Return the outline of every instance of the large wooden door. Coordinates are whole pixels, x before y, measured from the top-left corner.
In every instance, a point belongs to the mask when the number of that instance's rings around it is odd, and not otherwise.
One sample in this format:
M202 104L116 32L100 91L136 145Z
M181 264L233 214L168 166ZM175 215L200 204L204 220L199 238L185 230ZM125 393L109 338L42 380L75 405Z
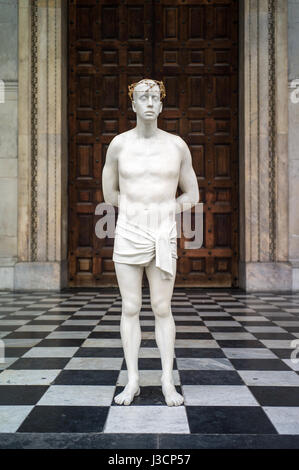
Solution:
M113 238L100 239L95 236L95 225L99 218L95 213L96 204L103 202L101 180L106 151L113 136L135 126L135 117L127 91L128 84L147 77L165 81L166 97L158 125L162 129L180 135L190 147L204 211L204 243L201 249L186 250L184 238L178 238L178 261L176 285L226 287L238 285L238 50L238 1L231 0L69 0L69 245L69 286L92 286L117 285L112 258Z

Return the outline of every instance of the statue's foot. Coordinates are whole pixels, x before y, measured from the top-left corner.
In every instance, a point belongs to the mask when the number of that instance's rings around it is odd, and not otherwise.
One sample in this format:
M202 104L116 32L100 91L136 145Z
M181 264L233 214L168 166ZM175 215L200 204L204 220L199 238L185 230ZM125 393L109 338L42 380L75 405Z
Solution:
M138 396L140 393L140 389L139 384L135 382L133 383L128 382L126 386L123 391L114 398L115 403L119 404L120 405L130 405L134 398L134 396Z
M182 405L184 401L184 397L176 391L175 387L173 383L169 381L162 381L162 391L165 398L166 404L169 406L178 406Z

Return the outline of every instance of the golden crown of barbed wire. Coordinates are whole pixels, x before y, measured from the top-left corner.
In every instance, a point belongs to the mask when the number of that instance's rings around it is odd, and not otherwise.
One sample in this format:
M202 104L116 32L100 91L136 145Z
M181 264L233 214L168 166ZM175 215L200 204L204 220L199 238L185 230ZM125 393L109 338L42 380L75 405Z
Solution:
M144 82L145 83L151 88L156 84L159 86L160 92L160 99L164 99L166 96L166 92L165 87L163 81L160 81L148 78L146 78L139 81L140 82L135 82L128 86L128 94L132 102L133 100L133 94L135 87L139 84ZM150 82L155 82L153 83L148 83Z

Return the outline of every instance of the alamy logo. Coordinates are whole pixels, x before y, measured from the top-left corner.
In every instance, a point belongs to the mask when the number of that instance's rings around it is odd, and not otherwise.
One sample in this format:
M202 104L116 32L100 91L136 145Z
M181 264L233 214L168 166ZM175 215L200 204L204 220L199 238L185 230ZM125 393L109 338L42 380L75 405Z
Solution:
M3 363L5 363L5 345L4 341L0 339L0 364Z
M177 230L177 237L183 236L184 240L185 249L198 249L202 247L203 241L203 203L189 204L191 203L182 203L183 210L179 213L175 213L175 206L171 203L159 203L159 209L154 205L149 205L146 215L141 205L137 203L127 202L126 197L123 196L118 205L119 212L130 220L134 220L134 224L147 225L148 229L158 230L164 226L166 220L176 220ZM97 222L95 228L96 236L101 239L115 237L115 231L116 215L114 206L106 203L99 203L96 207L95 214L102 216ZM190 209L194 208L193 214Z
M298 104L299 102L299 79L295 79L291 82L290 86L291 90L292 88L293 90L290 95L291 102L294 104Z
M0 104L3 103L5 103L5 85L3 80L1 78L0 81Z
M298 358L299 352L299 339L295 340L294 339L291 343L291 347L294 348L294 349L291 354L291 361L292 363L297 364L299 363L299 356Z

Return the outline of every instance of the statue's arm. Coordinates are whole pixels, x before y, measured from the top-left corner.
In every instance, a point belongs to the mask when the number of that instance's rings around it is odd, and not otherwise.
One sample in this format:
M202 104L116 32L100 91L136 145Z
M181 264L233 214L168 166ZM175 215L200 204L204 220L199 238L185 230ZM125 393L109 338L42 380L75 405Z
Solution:
M104 201L113 205L114 206L118 206L119 202L119 193L120 195L119 187L118 164L118 157L120 149L120 145L118 136L113 138L113 139L107 149L105 165L104 165L102 173L102 186Z
M183 139L179 138L179 143L181 150L181 155L182 155L180 171L178 185L182 192L182 193L176 200L176 213L182 212L182 211L194 206L199 200L199 192L197 180L196 175L192 166L192 157L189 149L186 143ZM188 207L184 207L184 203L188 203L190 205Z

